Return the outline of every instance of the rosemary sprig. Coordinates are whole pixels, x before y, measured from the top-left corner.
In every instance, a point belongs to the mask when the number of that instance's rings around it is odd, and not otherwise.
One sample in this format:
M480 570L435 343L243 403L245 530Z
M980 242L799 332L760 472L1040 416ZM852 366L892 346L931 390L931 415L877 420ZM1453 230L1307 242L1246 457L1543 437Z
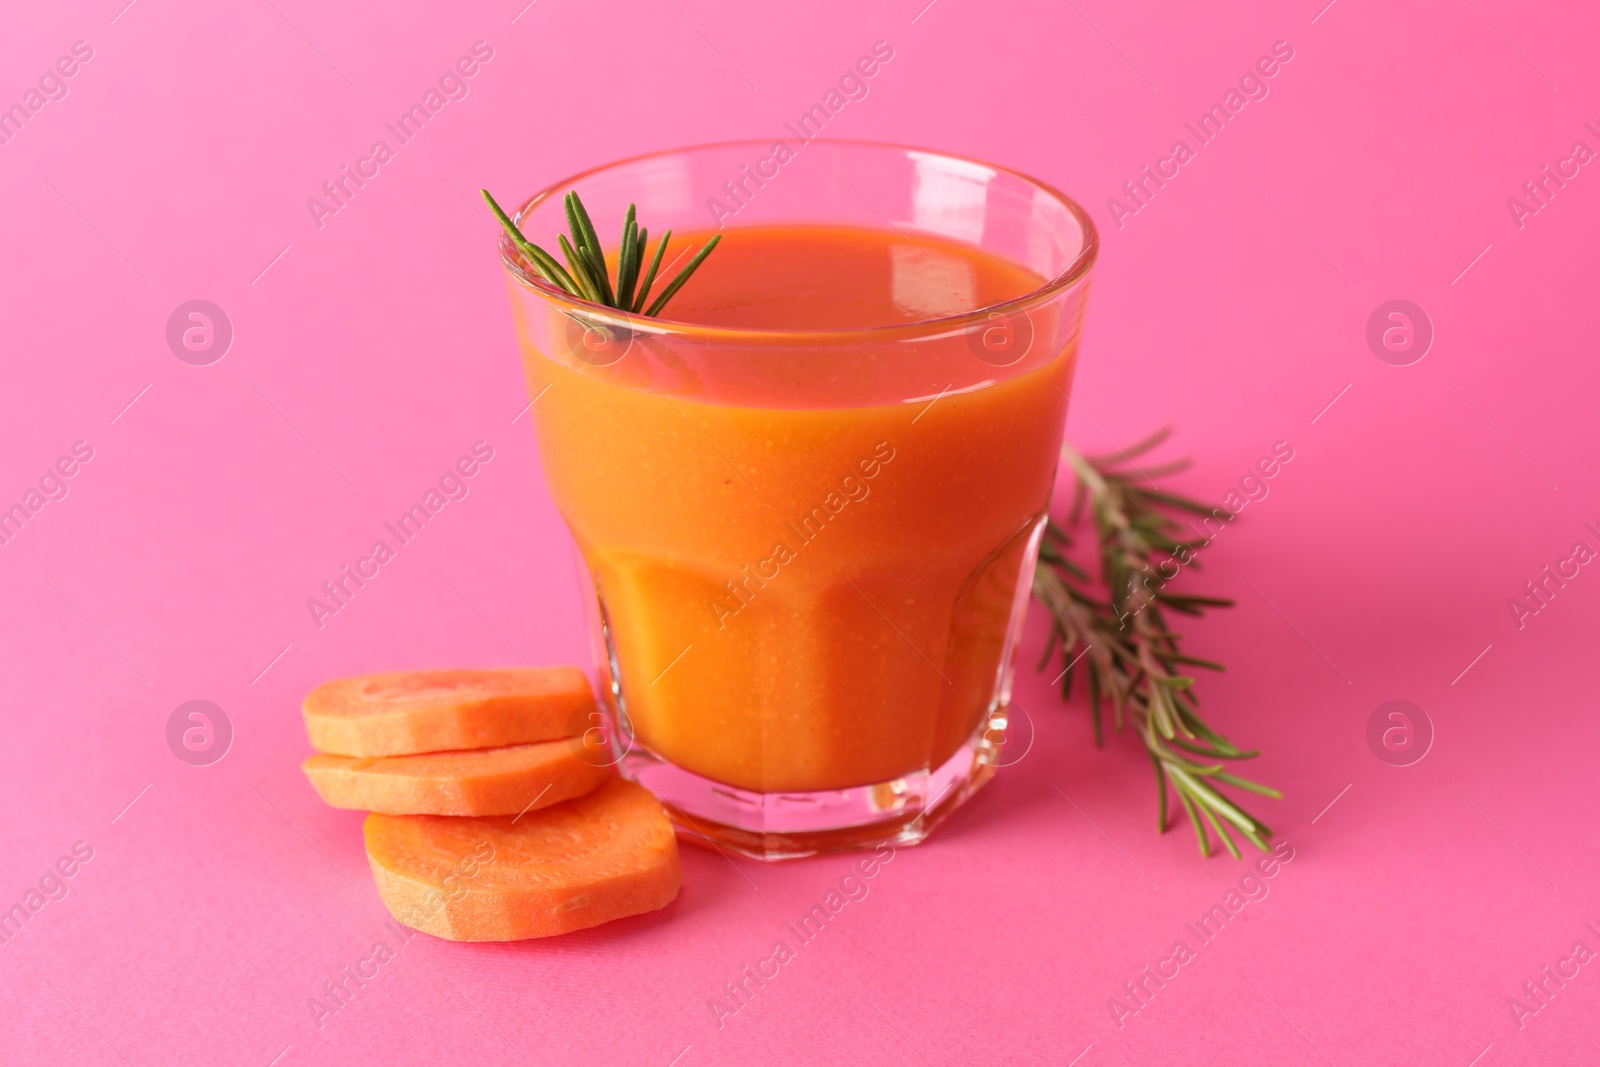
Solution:
M1279 791L1226 771L1226 763L1255 757L1257 752L1240 750L1201 720L1188 667L1222 671L1223 665L1183 654L1179 635L1168 627L1165 611L1198 617L1208 608L1233 606L1231 600L1166 592L1162 570L1172 565L1199 568L1195 554L1208 540L1187 538L1175 512L1231 520L1230 513L1156 488L1148 479L1186 468L1186 460L1137 471L1131 460L1164 442L1171 430L1165 428L1112 457L1085 457L1067 444L1062 453L1079 481L1068 524L1077 527L1087 504L1098 545L1100 598L1089 575L1067 556L1074 538L1052 522L1047 525L1032 590L1053 618L1040 670L1058 648L1063 658L1062 693L1067 698L1081 673L1088 692L1096 747L1103 745L1101 706L1109 703L1118 731L1131 716L1151 761L1158 786L1158 831L1168 829L1168 784L1195 830L1201 854L1213 854L1207 827L1236 859L1241 855L1228 829L1265 852L1271 830L1220 791L1222 785L1280 799Z
M672 233L669 229L657 244L647 272L639 284L639 267L648 248L648 230L637 225L635 204L628 207L617 259L617 278L613 286L595 228L576 191L570 191L563 199L569 234L558 235L558 243L567 264L566 269L550 254L529 240L486 189L479 192L528 263L543 279L572 296L632 314L656 317L722 239L720 233L711 237L645 309L650 292Z

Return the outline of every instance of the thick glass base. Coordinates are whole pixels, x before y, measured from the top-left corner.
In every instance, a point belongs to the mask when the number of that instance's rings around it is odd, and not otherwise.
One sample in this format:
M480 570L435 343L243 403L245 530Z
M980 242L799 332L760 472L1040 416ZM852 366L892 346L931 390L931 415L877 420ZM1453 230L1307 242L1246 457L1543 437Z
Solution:
M736 788L681 769L644 748L635 738L619 766L623 773L651 790L663 803L683 840L762 860L781 860L874 847L885 842L899 847L917 844L994 776L1007 718L1003 707L991 712L973 736L939 767L876 784L846 789L809 792L762 793Z

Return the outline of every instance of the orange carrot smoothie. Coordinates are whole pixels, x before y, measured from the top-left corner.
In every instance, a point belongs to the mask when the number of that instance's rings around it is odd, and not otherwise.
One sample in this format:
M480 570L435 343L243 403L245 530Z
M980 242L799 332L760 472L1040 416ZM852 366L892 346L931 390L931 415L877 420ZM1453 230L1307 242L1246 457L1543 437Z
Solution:
M551 494L591 571L621 706L635 743L683 769L740 789L772 794L876 785L940 765L971 739L1009 687L1011 622L1024 606L1037 533L1053 486L1078 331L1039 326L1035 351L1017 365L998 369L975 356L965 335L937 339L910 353L796 344L767 350L745 330L851 331L957 315L1019 298L1045 283L1038 273L958 241L849 226L760 225L731 229L663 317L747 338L708 358L724 361L716 383L664 343L641 335L615 363L591 366L562 356L558 327L518 322L541 458ZM709 234L674 236L696 249Z

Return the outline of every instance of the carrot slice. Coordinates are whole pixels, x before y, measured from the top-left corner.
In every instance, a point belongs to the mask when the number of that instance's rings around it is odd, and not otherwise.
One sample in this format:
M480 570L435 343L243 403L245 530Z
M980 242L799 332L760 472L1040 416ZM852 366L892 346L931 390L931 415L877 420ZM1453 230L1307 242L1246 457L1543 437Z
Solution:
M484 749L384 757L353 757L316 753L304 762L303 770L323 800L332 807L392 814L422 814L464 816L517 815L587 794L607 778L607 768L585 761L577 739L562 740Z
M459 941L507 941L558 935L663 907L675 898L682 877L674 833L659 802L642 786L613 777L597 790L577 799L517 817L458 818L423 815L369 815L364 826L366 849L380 897L391 914L402 924L444 939Z
M559 739L582 733L591 725L582 711L593 699L585 676L573 667L555 667L542 670L527 668L405 671L367 675L327 682L313 690L304 700L303 711L309 741L318 751L347 756L370 757L482 748Z

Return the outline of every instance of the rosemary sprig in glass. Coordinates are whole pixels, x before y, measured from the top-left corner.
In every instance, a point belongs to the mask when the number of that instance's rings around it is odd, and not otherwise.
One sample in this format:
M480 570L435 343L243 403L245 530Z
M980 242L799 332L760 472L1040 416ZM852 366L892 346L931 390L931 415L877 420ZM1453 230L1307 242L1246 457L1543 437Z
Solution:
M564 267L551 254L529 240L486 189L479 192L530 266L546 281L574 297L633 314L656 317L721 240L720 233L711 237L644 310L673 231L668 230L659 241L641 281L640 273L648 248L648 229L637 226L635 204L628 204L617 260L617 277L613 286L594 226L576 191L571 191L563 198L570 235L558 235L559 246L568 266Z
M1090 576L1067 556L1074 538L1052 522L1047 526L1031 591L1052 614L1052 626L1040 670L1058 648L1063 658L1062 693L1069 697L1076 677L1085 676L1097 748L1103 744L1101 705L1110 704L1116 730L1131 716L1153 766L1158 785L1158 831L1167 830L1169 784L1193 826L1203 856L1213 854L1207 826L1236 859L1241 856L1228 828L1265 852L1270 829L1221 792L1222 785L1280 799L1279 791L1227 771L1229 762L1256 757L1257 751L1242 751L1202 721L1189 667L1223 671L1223 665L1183 654L1180 635L1167 627L1166 611L1198 617L1208 608L1233 606L1231 600L1166 592L1162 567L1200 567L1194 555L1209 539L1184 537L1185 527L1175 516L1184 513L1230 521L1231 513L1159 489L1148 479L1174 473L1189 466L1184 460L1138 470L1131 461L1162 443L1171 431L1165 428L1114 456L1085 457L1067 444L1062 452L1078 481L1068 526L1077 527L1087 504L1097 541L1100 567L1099 596Z

